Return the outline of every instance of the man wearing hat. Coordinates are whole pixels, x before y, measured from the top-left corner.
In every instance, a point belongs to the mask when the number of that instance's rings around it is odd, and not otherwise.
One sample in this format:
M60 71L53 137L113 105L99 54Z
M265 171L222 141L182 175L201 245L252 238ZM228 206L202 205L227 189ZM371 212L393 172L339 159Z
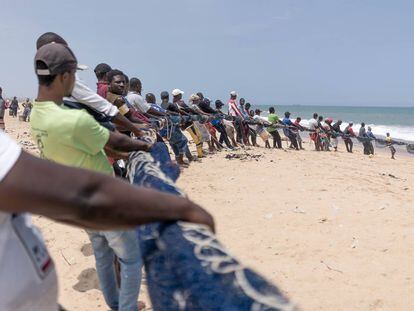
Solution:
M235 138L235 134L236 130L235 129L232 121L226 120L224 117L221 121L222 124L224 129L225 129L225 133L229 141L230 139L231 141L232 148L228 147L231 149L239 147L238 146L238 145ZM221 110L224 105L224 103L220 100L215 100L215 105L217 112L223 115L227 115ZM221 139L225 140L225 136L220 135L220 137L219 141L221 142ZM222 134L222 129L218 131ZM226 145L229 146L227 143L226 141Z
M245 133L243 129L243 115L241 111L239 109L237 103L237 94L235 91L231 91L230 94L230 98L228 102L228 107L229 115L233 118L234 126L236 130L236 139L238 143L243 144L247 144L247 139L245 135Z
M65 99L65 103L70 107L79 109L84 108L100 122L100 119L110 119L115 124L132 132L139 137L142 133L140 127L141 125L135 123L120 113L117 107L113 105L104 98L95 93L78 78L78 75L75 75L75 84L72 91ZM54 42L68 46L68 44L62 37L55 33L51 32L47 32L38 37L36 44L36 50L46 44ZM84 70L88 67L84 66L78 69Z
M174 89L171 93L173 96L173 103L180 111L181 115L187 116L196 115L198 114L195 111L187 105L185 103L182 98L184 92L179 89ZM196 145L197 154L198 158L204 157L202 146L203 142L202 141L202 136L195 126L193 121L189 121L184 124L183 127L190 135Z
M151 145L145 142L132 139L118 132L111 132L97 123L88 113L83 110L70 109L62 105L64 96L70 95L74 87L77 62L75 55L66 45L55 43L49 43L39 48L35 57L35 70L39 83L39 89L37 99L34 103L30 122L32 135L38 146L42 157L65 165L87 169L113 176L114 173L112 167L109 163L104 148L118 152L128 152L138 150L149 150ZM136 234L134 230L128 231L109 231L105 232L93 231L88 231L95 254L97 272L101 288L107 303L111 309L124 310L137 309L137 300L140 283L140 273L142 265ZM111 269L115 253L120 260L122 273L121 278L122 288L118 291L115 275Z

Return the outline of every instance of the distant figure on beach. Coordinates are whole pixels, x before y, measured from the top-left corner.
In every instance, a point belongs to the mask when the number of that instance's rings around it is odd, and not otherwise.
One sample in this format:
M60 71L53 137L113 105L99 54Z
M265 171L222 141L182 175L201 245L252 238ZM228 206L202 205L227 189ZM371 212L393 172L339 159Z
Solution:
M352 128L353 124L353 122L350 122L343 132L344 134L343 138L347 151L347 152L352 153L353 151L353 144L352 137L356 137L356 136Z
M393 145L394 143L390 135L390 133L386 133L386 139L385 137L387 147L390 149L391 153L391 159L394 159L395 161L395 156L396 150L394 146Z
M365 155L370 155L371 153L371 148L370 143L371 145L370 139L367 134L365 127L365 123L363 121L359 130L358 139L362 142L363 146L363 151Z
M16 96L14 96L12 101L11 102L10 109L12 118L13 117L17 117L17 112L19 108L18 100L17 100Z
M24 107L23 116L23 121L28 122L30 121L30 116L33 104L31 103L29 98L26 98L26 101L21 105Z
M376 138L374 134L373 135L372 130L370 126L368 126L367 135L370 139L369 144L370 144L369 149L370 147L370 154L374 155L374 146L372 142L374 140L376 140Z
M0 130L4 130L5 129L4 116L6 108L6 103L2 96L2 89L0 86Z

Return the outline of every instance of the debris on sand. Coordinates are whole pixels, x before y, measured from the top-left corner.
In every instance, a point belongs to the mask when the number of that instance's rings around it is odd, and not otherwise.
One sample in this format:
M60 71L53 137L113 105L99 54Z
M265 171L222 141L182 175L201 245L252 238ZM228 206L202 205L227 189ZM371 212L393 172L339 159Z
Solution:
M383 173L379 174L382 176L387 176L394 179L399 179L399 178L392 174L388 173L389 174Z
M242 161L254 160L258 161L263 155L259 154L251 154L246 152L244 153L239 153L241 154L234 153L230 153L225 156L225 158L230 160L233 159L238 159Z

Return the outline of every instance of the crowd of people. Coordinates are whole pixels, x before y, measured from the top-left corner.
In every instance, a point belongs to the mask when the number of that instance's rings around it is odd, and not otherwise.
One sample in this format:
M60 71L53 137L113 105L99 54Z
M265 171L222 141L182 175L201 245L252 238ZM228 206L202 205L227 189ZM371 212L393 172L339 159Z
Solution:
M147 159L147 166L151 171L143 170L144 178L161 175L166 186L173 186L173 177L166 178L164 174L174 175L176 165L168 159L168 149L163 142L163 135L169 141L174 141L171 145L179 161L182 154L192 160L204 156L203 144L207 143L212 151L221 146L219 139L213 140L205 125L208 118L197 103L201 98L200 94L192 96L190 106L185 105L182 100L181 90L172 91L173 101L169 102L169 94L163 94L165 109L155 103L154 95L147 94L145 99L141 96L142 83L136 78L129 78L119 70L107 70L102 76L98 65L96 72L99 79L97 92L92 91L78 79L76 72L78 65L76 58L66 41L56 33L45 33L36 41L35 71L38 81L38 93L30 111L30 125L32 137L40 152L40 159L25 152L6 134L0 131L0 244L1 253L0 270L2 277L0 284L0 310L63 310L57 303L57 280L54 266L45 244L38 232L31 224L29 213L40 214L65 223L85 228L91 242L95 258L99 284L106 303L111 310L137 310L145 307L138 299L143 261L136 229L139 225L159 222L168 223L179 220L190 223L203 225L203 230L214 233L214 220L210 214L184 196L169 194L156 187L137 187L129 184L125 176L125 169L118 160L132 160L141 155ZM268 288L274 292L270 305L283 305L289 303L276 288ZM197 143L197 156L191 154L183 130L187 130ZM238 289L233 291L239 298L234 303L245 301L246 308L256 300ZM162 169L161 164L153 165L156 157L154 153L167 166ZM203 270L202 263L194 261L194 265ZM263 285L267 283L257 275L257 280ZM170 120L166 120L167 111L172 111ZM236 282L226 283L222 286L232 286ZM18 110L13 104L13 115ZM219 282L223 276L214 279Z
M20 110L19 101L18 101L16 96L10 101L6 99L6 100L3 99L2 94L2 88L0 88L0 125L1 123L0 129L4 129L5 128L4 121L4 115L6 110L9 109L9 115L13 117L13 118L17 118L18 116L18 111ZM22 103L23 111L21 115L21 120L27 122L31 121L30 120L30 115L32 107L33 106L29 98L25 98L27 99Z
M230 92L227 105L220 100L212 101L201 92L191 94L186 103L183 90L161 91L159 103L153 93L142 94L142 81L136 77L129 77L123 72L104 63L97 65L94 70L97 78L97 90L93 91L77 78L75 73L78 68L76 57L62 37L54 33L44 33L36 42L35 70L39 85L39 92L33 104L28 99L23 103L25 120L30 121L32 136L39 149L41 157L55 163L41 162L24 153L8 138L1 136L2 142L0 152L0 158L3 162L0 171L0 180L5 178L0 187L0 194L15 194L15 183L19 182L19 200L10 200L7 208L0 206L9 213L0 216L13 227L19 212L28 211L87 228L94 252L99 283L106 302L112 310L138 310L137 302L141 281L142 262L134 226L152 221L184 220L207 225L214 229L213 220L208 213L187 199L143 191L138 193L126 184L116 182L126 177L124 161L128 161L129 153L136 151L149 152L155 142L168 143L178 164L185 168L191 162L199 161L208 153L250 146L259 146L257 136L262 140L266 148L283 149L281 131L288 141L290 149L303 150L301 132L307 131L317 151L338 150L338 137L343 139L348 152L352 152L353 146L352 138L356 137L364 143L364 154L374 154L373 142L375 138L370 128L365 132L365 124L361 124L359 135L354 134L351 122L341 131L341 120L334 123L331 117L326 119L315 113L307 128L301 124L301 117L297 117L292 121L290 112L285 112L283 119L278 116L274 107L270 107L268 118L261 117L261 109L255 109L234 91ZM46 278L51 268L46 248L41 242L32 240L43 254L31 254L38 259L37 271ZM8 107L15 118L19 107L16 96L8 106L0 95L0 118ZM38 302L43 310L52 309L56 294L55 289L42 301ZM27 182L36 180L35 173L44 175L47 171L48 181L43 180L31 188L19 179L26 178ZM16 296L0 293L0 306L11 306ZM196 155L191 152L185 131L190 136L196 147ZM57 164L84 169L88 171L69 170ZM83 182L67 182L62 176L72 177ZM29 233L23 218L20 224L22 232ZM130 207L136 205L143 206L142 210L134 212ZM49 286L55 286L56 281L51 280ZM103 175L95 175L87 172L94 171ZM114 257L118 268L113 269ZM142 198L146 198L146 203L142 204ZM16 259L10 258L10 265ZM101 211L95 210L99 204ZM0 231L6 228L1 224ZM63 173L60 177L55 171Z
M224 150L231 150L247 146L260 147L256 137L261 138L265 148L271 148L270 139L273 140L273 148L282 149L282 136L290 143L288 149L303 150L302 137L304 131L309 132L309 138L313 143L316 151L323 151L338 150L339 137L344 141L347 152L353 153L353 138L363 143L363 152L367 155L374 155L374 146L373 142L377 139L373 133L371 127L366 127L365 123L361 123L358 135L354 131L352 121L342 130L342 119L334 122L332 118L325 118L315 112L306 127L301 123L302 119L300 115L292 120L290 111L285 112L283 119L278 116L274 107L268 108L268 118L261 116L261 109L255 109L243 98L238 99L238 94L234 91L230 92L230 97L226 106L220 99L215 100L213 105L212 101L201 92L190 94L187 104L184 99L184 92L179 89L175 89L170 93L166 91L161 92L159 103L153 93L142 94L142 81L136 77L130 78L120 70L112 69L109 64L101 63L94 68L97 79L97 95L119 108L122 107L123 122L130 122L129 126L121 126L121 132L128 134L134 133L133 127L152 129L160 141L167 141L179 165L186 167L190 162L198 161L209 153ZM84 108L99 122L104 126L110 129L114 129L111 112L96 98L90 103L72 96L63 102L67 107L79 109ZM5 110L9 109L10 115L16 117L20 106L15 96L12 101L4 101L0 108L0 119ZM33 105L28 97L22 104L24 109L21 117L22 121L30 121L30 116ZM388 132L385 138L394 160L395 148ZM196 154L191 153L185 131L189 134L196 147ZM208 151L204 150L204 145L208 146ZM88 95L80 94L81 98ZM279 130L283 133L281 137Z

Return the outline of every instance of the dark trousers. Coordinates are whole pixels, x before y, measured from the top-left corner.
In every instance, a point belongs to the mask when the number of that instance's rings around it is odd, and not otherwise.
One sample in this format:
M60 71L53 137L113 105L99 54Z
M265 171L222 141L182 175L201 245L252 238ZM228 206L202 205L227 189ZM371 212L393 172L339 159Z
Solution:
M370 141L369 144L369 154L374 154L374 147L372 141Z
M254 129L250 128L249 127L249 131L248 133L251 139L252 145L255 146L257 142L257 133Z
M236 132L236 141L243 144L244 143L243 136L244 136L242 120L238 119L234 121L234 125Z
M229 139L224 126L222 123L221 123L214 125L214 126L220 134L219 143L222 144L223 144L224 141L225 143L228 148L232 148L232 146Z
M352 153L353 145L352 139L348 138L345 138L344 141L347 151L348 152Z
M273 148L277 148L281 149L282 148L282 144L280 135L277 130L274 131L270 133L272 135L273 139Z
M363 143L364 150L364 154L366 155L370 155L371 153L371 149L372 143L368 141Z
M289 129L284 129L284 133L286 137L288 137L291 143L296 150L299 150L298 145L296 138L296 134Z

